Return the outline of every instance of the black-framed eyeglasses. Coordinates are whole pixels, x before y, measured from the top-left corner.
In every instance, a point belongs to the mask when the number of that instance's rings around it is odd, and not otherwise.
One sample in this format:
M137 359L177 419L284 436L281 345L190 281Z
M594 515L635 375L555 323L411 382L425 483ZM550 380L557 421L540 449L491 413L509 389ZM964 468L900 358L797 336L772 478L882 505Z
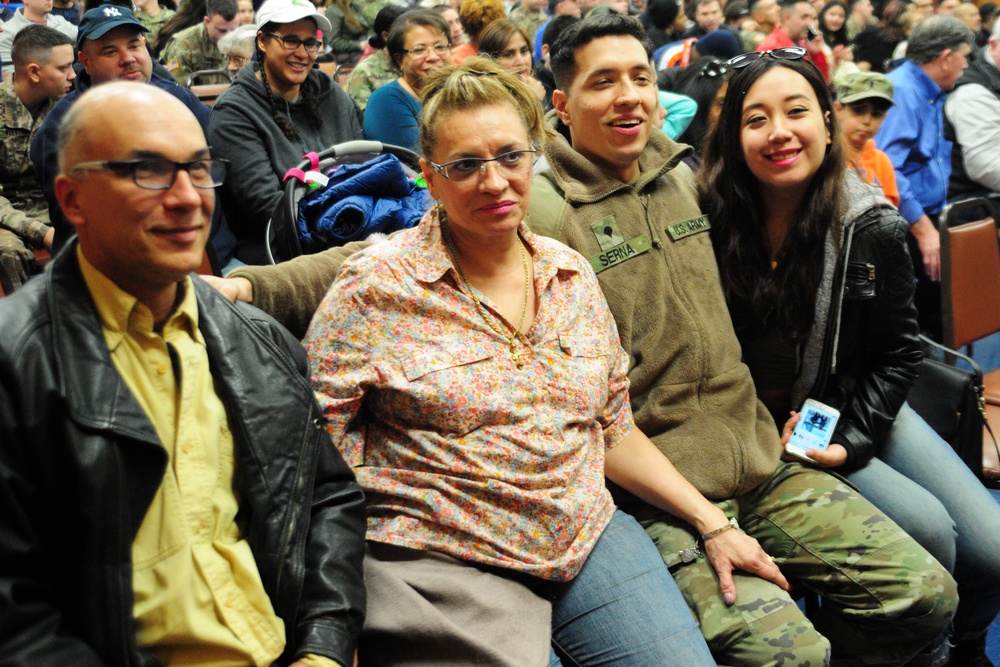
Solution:
M282 43L282 45L286 50L293 51L299 48L299 46L303 46L308 53L317 53L323 47L323 43L320 39L310 38L304 40L300 39L297 35L291 34L283 36L273 32L263 32L265 36L276 39Z
M463 182L475 177L486 173L488 163L495 162L505 176L520 176L530 173L536 159L537 151L533 149L509 151L494 158L462 158L442 164L430 163L433 169L452 182Z
M402 53L411 55L415 58L420 59L427 57L432 49L440 57L444 57L450 55L451 47L449 44L436 44L430 47L426 45L419 45L411 49L403 49Z
M729 69L736 70L744 68L764 57L770 57L782 60L798 60L804 58L808 52L806 48L795 46L757 52L751 52L738 55L726 61L725 64Z
M170 189L175 183L178 171L183 170L187 172L194 187L202 189L214 188L223 184L229 168L229 161L221 159L204 158L181 162L175 161L164 158L140 158L131 160L115 161L95 161L79 163L72 168L70 172L87 171L110 171L120 176L130 175L135 185L143 189L160 191Z
M729 72L726 62L717 61L712 61L702 68L698 75L701 77L713 78L725 76Z

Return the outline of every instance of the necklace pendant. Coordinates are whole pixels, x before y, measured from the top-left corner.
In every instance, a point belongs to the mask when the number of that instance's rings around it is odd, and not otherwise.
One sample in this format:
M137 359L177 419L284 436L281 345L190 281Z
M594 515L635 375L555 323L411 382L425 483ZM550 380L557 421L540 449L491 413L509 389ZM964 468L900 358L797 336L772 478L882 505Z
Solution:
M515 365L518 369L522 368L522 356L520 348L512 345L511 348L512 359Z

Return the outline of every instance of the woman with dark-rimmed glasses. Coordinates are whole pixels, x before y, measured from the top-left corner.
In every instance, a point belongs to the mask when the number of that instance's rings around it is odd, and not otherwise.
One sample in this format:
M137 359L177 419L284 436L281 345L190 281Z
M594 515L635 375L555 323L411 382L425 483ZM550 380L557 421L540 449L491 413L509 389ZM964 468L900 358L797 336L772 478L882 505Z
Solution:
M421 92L424 80L431 71L449 62L451 51L451 40L449 26L439 14L430 10L413 10L402 15L394 21L388 33L386 50L401 74L397 79L373 92L367 103L364 120L364 138L412 149L419 149L419 119L421 108Z
M318 31L329 29L329 21L306 0L268 0L259 8L254 63L241 69L232 84L218 99L209 118L208 138L215 154L231 162L230 174L220 191L221 205L231 228L237 239L235 258L247 264L266 264L265 237L266 224L282 199L282 180L287 170L297 165L305 154L347 141L362 138L361 121L355 104L332 79L312 66L322 46Z

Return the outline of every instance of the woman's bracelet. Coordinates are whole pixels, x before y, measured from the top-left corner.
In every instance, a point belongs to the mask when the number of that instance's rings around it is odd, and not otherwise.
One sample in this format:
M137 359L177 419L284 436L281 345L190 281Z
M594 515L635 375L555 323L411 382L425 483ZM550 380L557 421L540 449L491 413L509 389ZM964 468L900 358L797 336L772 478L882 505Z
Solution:
M729 522L724 526L701 535L700 540L704 542L721 534L731 529L739 529L740 527L735 517L729 519Z

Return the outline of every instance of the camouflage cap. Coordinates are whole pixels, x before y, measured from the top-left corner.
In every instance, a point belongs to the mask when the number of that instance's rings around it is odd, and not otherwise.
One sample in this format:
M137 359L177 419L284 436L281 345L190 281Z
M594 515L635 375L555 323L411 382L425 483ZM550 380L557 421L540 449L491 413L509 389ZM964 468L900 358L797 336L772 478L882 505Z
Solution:
M878 98L894 104L893 96L894 86L890 79L882 74L874 72L857 72L846 75L835 84L837 101L844 105L860 101L865 99Z

